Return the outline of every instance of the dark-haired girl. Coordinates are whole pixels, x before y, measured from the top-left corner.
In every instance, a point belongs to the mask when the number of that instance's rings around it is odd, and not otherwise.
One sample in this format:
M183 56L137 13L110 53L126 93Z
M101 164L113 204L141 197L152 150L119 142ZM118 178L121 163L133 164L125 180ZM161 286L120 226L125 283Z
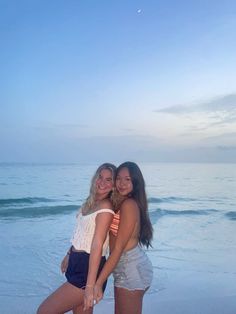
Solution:
M142 248L143 245L148 248L151 244L153 230L148 213L144 179L139 167L134 162L125 162L118 167L115 180L116 193L114 193L113 197L116 213L110 228L110 249L111 253L104 266L96 282L94 289L94 298L96 302L100 301L103 295L102 286L112 271L114 278L115 314L138 314L142 313L142 302L144 294L150 286L153 275L153 269L150 261ZM87 309L89 306L85 297L85 303Z

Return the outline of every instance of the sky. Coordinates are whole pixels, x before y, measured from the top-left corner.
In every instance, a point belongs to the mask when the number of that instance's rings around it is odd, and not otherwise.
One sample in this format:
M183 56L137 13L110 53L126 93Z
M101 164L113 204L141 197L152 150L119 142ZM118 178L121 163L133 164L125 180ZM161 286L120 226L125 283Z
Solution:
M123 161L128 160L154 162L236 162L236 1L200 0L142 0L106 0L49 0L0 0L0 162L86 162Z

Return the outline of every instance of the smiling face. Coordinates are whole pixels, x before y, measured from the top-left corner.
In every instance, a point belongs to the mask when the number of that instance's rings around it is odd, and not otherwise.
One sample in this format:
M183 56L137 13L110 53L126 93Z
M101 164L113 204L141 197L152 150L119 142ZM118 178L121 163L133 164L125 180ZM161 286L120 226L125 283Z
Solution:
M117 175L115 185L116 183L116 188L120 195L125 196L126 196L133 191L133 186L130 174L127 168L121 168Z
M96 180L96 194L99 199L102 199L106 197L111 191L113 187L113 182L112 171L107 169L102 169Z

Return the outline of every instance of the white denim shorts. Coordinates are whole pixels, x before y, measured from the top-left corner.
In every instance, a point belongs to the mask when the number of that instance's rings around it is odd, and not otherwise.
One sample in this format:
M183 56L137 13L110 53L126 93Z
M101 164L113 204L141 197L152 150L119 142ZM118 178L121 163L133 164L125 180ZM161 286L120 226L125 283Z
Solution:
M120 259L116 267L113 272L114 282L114 286L117 287L124 288L130 290L144 290L150 286L152 281L153 275L153 268L151 262L141 247L139 245L134 248L122 254Z

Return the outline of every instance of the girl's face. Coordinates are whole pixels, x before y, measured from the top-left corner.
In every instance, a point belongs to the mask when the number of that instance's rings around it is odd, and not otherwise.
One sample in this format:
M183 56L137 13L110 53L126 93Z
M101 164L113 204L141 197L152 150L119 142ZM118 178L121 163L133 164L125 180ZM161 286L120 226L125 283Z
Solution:
M133 186L131 178L129 172L127 168L122 168L118 173L115 184L116 184L116 188L121 195L124 196L128 195L133 190Z
M102 197L106 197L108 193L112 190L113 186L113 183L112 174L111 170L107 169L102 169L97 179L96 180L96 194Z

